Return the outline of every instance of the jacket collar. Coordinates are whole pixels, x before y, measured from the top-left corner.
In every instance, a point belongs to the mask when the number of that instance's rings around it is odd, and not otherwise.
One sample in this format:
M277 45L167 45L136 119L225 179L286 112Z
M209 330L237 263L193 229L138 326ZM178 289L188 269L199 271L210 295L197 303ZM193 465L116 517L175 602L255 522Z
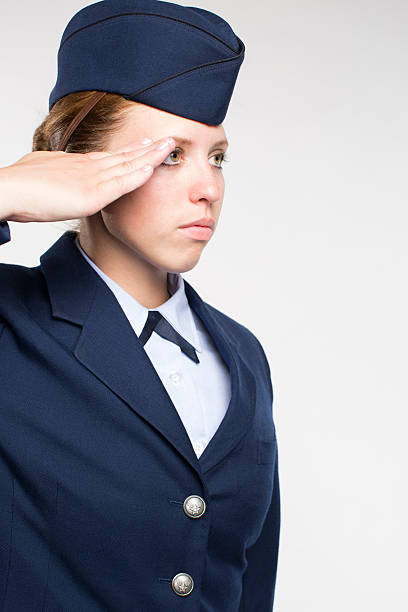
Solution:
M238 443L251 427L256 399L256 387L254 375L240 353L239 343L232 333L233 327L224 315L206 303L185 279L184 284L186 296L191 307L200 319L215 343L230 371L231 385L231 400L226 414L219 427L198 460L182 422L167 391L113 293L102 279L83 257L74 243L76 233L68 229L40 258L40 266L46 280L51 306L52 316L81 326L82 330L72 355L85 367L163 435L179 451L197 472L205 473L221 461Z

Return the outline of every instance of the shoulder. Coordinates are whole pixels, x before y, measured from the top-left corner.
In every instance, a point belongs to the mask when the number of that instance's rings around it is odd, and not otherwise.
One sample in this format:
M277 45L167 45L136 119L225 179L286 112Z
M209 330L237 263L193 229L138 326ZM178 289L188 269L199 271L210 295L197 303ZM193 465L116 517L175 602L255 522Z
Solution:
M14 264L2 264L0 266L0 328L4 326L4 322L11 319L14 320L20 316L27 316L34 310L39 301L43 302L47 293L45 280L41 272L40 266L34 267L30 267Z
M221 311L205 301L206 305L212 314L219 322L238 342L243 351L248 351L254 354L254 352L261 358L265 365L268 375L270 375L269 366L264 349L261 343L254 333L249 328Z
M270 366L264 349L261 343L254 333L247 327L219 310L210 304L205 302L212 315L216 318L223 328L238 341L239 349L243 359L247 361L249 366L253 368L255 363L260 369L262 380L266 381L270 393L271 401L273 401L274 392L272 383Z
M259 342L254 333L247 327L241 323L229 316L224 313L212 305L205 301L207 307L213 316L220 324L228 330L228 332L232 333L237 340L241 343L249 343L255 346Z
M31 289L40 282L41 276L40 267L28 267L16 264L8 264L0 263L0 278L1 296L7 299L14 298L16 299L23 298L27 291Z

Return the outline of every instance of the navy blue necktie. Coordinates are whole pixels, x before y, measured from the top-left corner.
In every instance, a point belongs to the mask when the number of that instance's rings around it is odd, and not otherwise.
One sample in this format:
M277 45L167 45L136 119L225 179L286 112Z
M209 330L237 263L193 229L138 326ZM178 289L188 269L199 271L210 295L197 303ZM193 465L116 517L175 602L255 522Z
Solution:
M199 361L195 348L178 333L168 322L159 311L149 310L147 320L139 338L143 346L150 337L153 331L162 337L178 345L183 353L184 353L196 363L199 363Z

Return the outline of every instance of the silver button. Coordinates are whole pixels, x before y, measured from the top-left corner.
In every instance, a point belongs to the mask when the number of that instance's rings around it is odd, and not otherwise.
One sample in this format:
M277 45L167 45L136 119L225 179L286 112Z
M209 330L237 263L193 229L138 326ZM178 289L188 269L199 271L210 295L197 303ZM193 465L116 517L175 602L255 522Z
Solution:
M199 518L205 513L206 509L206 504L204 500L200 496L196 495L189 495L185 500L183 504L183 509L186 515L192 518Z
M185 573L177 573L172 580L172 588L175 593L180 596L185 596L189 595L192 591L194 587L194 583L193 579L189 574Z

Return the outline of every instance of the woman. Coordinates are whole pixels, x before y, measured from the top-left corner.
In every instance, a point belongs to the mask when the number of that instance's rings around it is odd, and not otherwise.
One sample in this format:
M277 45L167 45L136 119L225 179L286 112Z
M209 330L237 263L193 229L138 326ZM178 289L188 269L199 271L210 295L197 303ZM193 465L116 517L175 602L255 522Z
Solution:
M11 239L8 222L52 221L79 218L79 231L67 231L41 256L39 267L0 265L0 384L1 452L0 591L1 611L39 610L57 612L205 610L215 612L269 612L273 609L280 525L280 506L277 447L272 411L273 394L268 363L260 342L248 329L205 302L180 273L194 268L218 222L224 194L222 166L228 144L222 125L244 54L244 45L224 20L209 11L153 0L104 0L79 11L66 26L60 45L57 82L50 96L50 113L34 134L34 151L0 172L0 243Z

